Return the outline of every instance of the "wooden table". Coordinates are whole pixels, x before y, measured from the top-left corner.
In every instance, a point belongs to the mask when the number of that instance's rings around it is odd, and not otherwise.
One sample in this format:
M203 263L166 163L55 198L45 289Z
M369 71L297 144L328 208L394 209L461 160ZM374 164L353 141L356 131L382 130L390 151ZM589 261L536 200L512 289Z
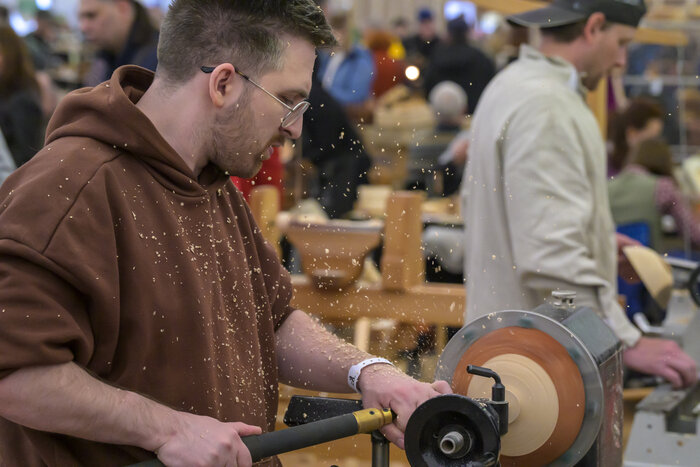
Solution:
M292 303L297 308L325 318L354 320L362 317L394 319L400 322L425 325L430 324L461 327L465 310L466 294L464 286L460 284L432 284L421 283L400 291L385 290L381 284L367 284L359 282L342 291L326 291L317 289L306 276L296 274L293 278L294 295Z

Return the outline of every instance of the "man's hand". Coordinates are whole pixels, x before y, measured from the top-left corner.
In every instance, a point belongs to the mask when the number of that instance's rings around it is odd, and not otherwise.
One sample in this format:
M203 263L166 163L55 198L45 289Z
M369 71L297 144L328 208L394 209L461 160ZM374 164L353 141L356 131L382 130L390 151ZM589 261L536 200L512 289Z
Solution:
M404 432L409 418L415 409L425 401L441 394L448 394L453 393L448 383L444 381L440 381L430 384L420 382L399 371L390 365L382 364L374 364L363 369L358 380L358 385L363 397L363 403L365 408L391 409L398 415L393 424L384 426L381 430L385 437L400 448L404 450Z
M616 233L617 250L618 258L618 274L623 280L629 284L635 284L641 282L639 277L626 256L624 255L623 248L626 246L637 245L641 245L641 243L623 234Z
M252 463L250 452L241 440L241 437L260 434L262 428L241 423L224 423L212 418L179 412L178 420L173 428L174 430L168 440L156 450L159 460L169 467L204 466L251 467Z
M465 165L468 159L468 153L470 142L469 138L466 138L456 143L453 149L453 154L452 161L455 165L460 166Z
M641 337L635 346L624 351L623 362L630 368L643 373L661 376L670 382L674 388L688 387L696 382L698 378L697 368L694 360L685 353L674 341L661 339Z

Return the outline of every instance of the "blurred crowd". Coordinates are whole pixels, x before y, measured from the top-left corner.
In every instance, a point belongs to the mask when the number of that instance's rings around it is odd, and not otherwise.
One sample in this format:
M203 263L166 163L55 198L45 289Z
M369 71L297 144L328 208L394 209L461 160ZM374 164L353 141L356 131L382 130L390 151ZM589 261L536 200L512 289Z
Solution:
M391 183L393 187L424 190L430 195L445 197L457 193L468 157L470 116L476 109L482 92L494 75L517 58L520 45L531 41L529 30L508 23L500 16L488 12L492 25L487 31L477 20L461 15L446 17L426 7L388 20L383 24L356 25L352 12L334 9L325 1L319 0L340 45L331 50L319 50L309 111L304 117L304 134L295 151L276 151L255 179L234 181L246 195L255 184L274 184L280 191L280 199L286 208L303 197L315 198L330 218L345 217L353 210L359 186L365 183ZM76 18L63 18L41 9L28 19L33 31L20 36L10 24L11 11L0 6L0 178L25 163L42 147L45 127L60 99L68 92L107 80L118 66L133 64L156 70L158 29L163 13L159 8L146 8L136 0L80 0ZM640 167L655 174L660 166L666 167L658 176L671 177L674 187L679 187L672 170L674 153L662 141L678 144L679 112L671 112L680 93L653 82L648 85L624 85L623 72L609 78L610 99L609 166L611 176L622 174L612 185L614 191ZM411 134L407 141L395 142L405 148L406 168L399 178L384 178L376 166L386 148L374 144L385 131L398 129ZM627 73L634 75L668 72L670 56L662 47L632 45ZM684 230L696 245L700 240L692 212L667 208L673 203L658 201L654 216L667 217L664 229ZM690 116L694 111L694 90L685 90ZM305 167L300 188L298 167ZM628 213L632 205L618 208ZM640 143L653 139L655 146ZM683 122L692 127L693 119Z
M22 30L31 24L31 32L20 36L11 19L19 13L0 5L0 129L2 133L3 164L13 168L23 165L43 146L45 128L60 99L68 93L84 86L93 86L108 79L117 67L127 64L137 64L153 70L157 66L156 52L158 35L157 16L137 2L126 0L81 0L77 13L78 30L70 29L68 18L59 17L46 10L37 10L32 18L21 20Z

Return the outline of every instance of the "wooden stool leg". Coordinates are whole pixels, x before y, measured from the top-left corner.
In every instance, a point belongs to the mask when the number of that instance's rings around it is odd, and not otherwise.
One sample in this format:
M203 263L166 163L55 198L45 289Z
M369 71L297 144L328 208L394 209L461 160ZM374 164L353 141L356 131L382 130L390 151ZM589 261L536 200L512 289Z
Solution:
M269 185L263 185L254 188L251 192L249 204L253 215L263 236L276 250L278 257L281 257L280 242L280 232L276 222L276 217L280 209L279 198L279 194L276 187Z
M369 352L370 337L371 329L371 319L364 317L358 319L355 323L354 332L354 345L364 352Z

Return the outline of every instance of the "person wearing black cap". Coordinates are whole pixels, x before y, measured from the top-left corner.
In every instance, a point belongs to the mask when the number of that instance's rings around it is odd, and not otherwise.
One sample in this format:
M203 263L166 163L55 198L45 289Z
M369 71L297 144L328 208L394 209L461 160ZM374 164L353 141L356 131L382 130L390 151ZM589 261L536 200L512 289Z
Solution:
M417 14L418 28L418 33L403 40L403 45L405 49L407 58L409 61L419 66L425 65L430 59L435 49L440 42L440 39L436 31L433 13L429 8L421 8Z
M487 87L476 110L472 127L474 137L470 147L470 160L462 185L462 191L466 231L465 262L468 296L465 322L498 309L535 309L555 290L573 290L579 305L592 307L598 311L625 345L624 362L631 369L667 378L675 387L689 386L697 380L696 364L675 342L641 337L640 333L629 321L617 301L616 281L618 260L625 260L620 247L633 241L626 237L616 237L607 196L605 147L596 119L586 104L585 91L594 89L613 68L625 66L627 48L646 9L644 0L556 0L545 8L510 17L510 22L542 29L541 50L522 45L519 59L498 74Z

